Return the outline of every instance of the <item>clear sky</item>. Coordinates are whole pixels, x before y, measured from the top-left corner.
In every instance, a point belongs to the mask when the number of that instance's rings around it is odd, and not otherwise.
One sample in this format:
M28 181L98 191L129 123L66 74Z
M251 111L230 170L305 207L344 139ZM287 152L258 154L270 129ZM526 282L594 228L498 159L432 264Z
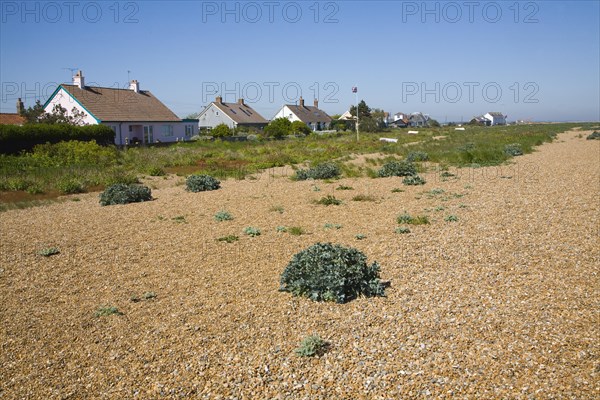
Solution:
M45 101L59 83L70 83L71 68L82 69L88 85L124 87L129 79L138 79L142 90L149 90L181 117L199 111L219 93L230 103L242 97L269 120L284 103L295 103L301 94L309 105L318 96L319 106L330 114L343 113L356 99L350 88L358 86L358 99L364 99L369 106L394 113L421 111L442 122L466 120L489 111L499 111L508 115L508 120L525 119L541 121L600 120L600 1L298 1L72 1L1 1L0 50L1 112L15 112L16 98L22 97L28 107L38 99Z

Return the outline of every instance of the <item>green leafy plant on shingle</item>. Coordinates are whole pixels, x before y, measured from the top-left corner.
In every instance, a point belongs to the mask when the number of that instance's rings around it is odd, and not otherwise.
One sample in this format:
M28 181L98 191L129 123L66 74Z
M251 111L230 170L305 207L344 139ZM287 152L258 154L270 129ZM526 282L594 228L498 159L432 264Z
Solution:
M363 234L356 234L355 237L356 240L362 240L367 238L367 236Z
M299 236L306 233L304 229L302 227L294 226L295 227L291 227L287 228L287 232L292 235Z
M269 211L273 212L277 212L281 214L284 212L284 207L280 205L275 205L270 207Z
M523 151L520 144L518 143L511 143L513 144L509 144L505 145L504 149L504 153L507 155L512 156L518 156L523 155Z
M239 237L235 235L226 235L228 236L224 236L217 239L217 241L221 242L232 243L239 240Z
M594 131L594 132L586 137L586 140L600 140L600 132L596 131Z
M323 197L319 200L314 202L316 204L328 206L331 205L338 205L342 204L342 201L338 199L331 195L326 195L328 196Z
M306 170L300 169L296 171L295 180L319 179L331 179L339 177L341 174L340 168L336 164L332 163L322 163Z
M105 191L100 194L100 205L105 206L110 205L125 204L148 201L152 200L151 192L150 188L141 185L117 183L108 187Z
M260 236L261 234L261 230L255 227L247 227L244 229L244 233L249 236L253 237Z
M334 301L338 303L344 303L360 296L370 297L375 296L384 296L384 286L381 282L379 274L380 268L376 261L369 266L366 262L367 258L363 253L356 249L328 243L317 243L294 255L280 277L281 291L289 292L296 296L304 296L314 301Z
M417 175L412 175L414 176L406 176L403 180L403 184L406 185L411 186L424 185L426 182L423 178Z
M330 344L323 340L319 336L315 335L311 335L303 339L299 347L295 349L295 353L299 356L304 357L311 357L317 355L321 355L325 353L327 348Z
M95 314L95 317L101 317L113 315L123 315L123 313L119 311L117 307L111 306L109 306L99 307Z
M374 197L370 195L360 194L355 196L351 199L354 201L363 202L372 202L376 201L375 197Z
M410 229L407 227L399 227L395 229L395 233L400 234L406 234L410 233Z
M325 229L334 229L338 230L342 228L344 226L340 224L326 223L324 226Z
M446 222L456 222L460 219L455 215L448 215L445 219Z
M407 213L406 213L399 215L397 218L397 223L400 224L419 225L430 224L429 219L428 217L424 215L422 216L418 216L414 217Z
M354 190L354 188L350 186L343 185L339 185L336 189L337 190Z
M285 226L278 226L277 225L276 230L278 233L283 233L287 232L287 229L289 229Z
M218 212L214 215L214 219L219 222L233 220L233 216L228 212L223 210Z
M384 164L378 172L378 177L408 176L416 175L417 171L415 166L413 163L406 161L391 161Z
M51 247L49 248L45 248L39 251L38 254L45 257L49 257L53 255L56 255L60 253L59 249L55 247Z
M406 157L407 162L415 162L426 161L430 158L429 157L428 153L421 151L410 151Z
M220 181L213 177L209 175L190 175L186 180L186 189L191 192L199 192L216 190L220 188Z

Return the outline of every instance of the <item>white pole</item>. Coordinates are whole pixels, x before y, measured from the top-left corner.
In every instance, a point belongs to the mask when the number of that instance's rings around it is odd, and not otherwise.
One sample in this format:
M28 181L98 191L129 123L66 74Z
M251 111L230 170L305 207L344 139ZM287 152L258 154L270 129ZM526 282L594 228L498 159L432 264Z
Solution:
M359 141L359 115L358 102L357 89L355 93L356 111L356 127L357 141Z

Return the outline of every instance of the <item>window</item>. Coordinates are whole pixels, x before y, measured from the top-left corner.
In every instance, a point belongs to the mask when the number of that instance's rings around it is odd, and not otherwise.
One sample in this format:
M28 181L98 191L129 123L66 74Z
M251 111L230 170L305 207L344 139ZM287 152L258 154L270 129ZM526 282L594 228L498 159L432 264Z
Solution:
M185 125L185 136L188 137L188 138L193 136L194 132L194 125Z
M162 125L162 136L165 137L172 137L173 135L173 126L171 125Z
M144 143L152 143L154 142L153 135L153 126L149 125L151 126L145 126L143 127L144 135Z
M133 130L133 126L131 125L130 124L128 128L129 132L132 132Z

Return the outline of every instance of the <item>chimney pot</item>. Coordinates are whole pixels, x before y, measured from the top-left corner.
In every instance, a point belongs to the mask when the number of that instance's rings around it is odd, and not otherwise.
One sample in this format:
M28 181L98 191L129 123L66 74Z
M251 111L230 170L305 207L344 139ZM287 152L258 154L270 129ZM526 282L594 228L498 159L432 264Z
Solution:
M318 99L314 99L314 107L317 108L318 108Z
M134 92L139 93L140 90L139 86L139 82L136 80L132 80L130 83L130 87L129 85L130 90L133 90Z
M73 84L77 86L81 89L84 89L85 87L85 83L83 74L81 70L79 70L73 78Z
M215 102L219 104L223 104L222 96L216 96L216 98Z
M299 105L302 107L304 107L304 100L301 96L299 99Z
M21 98L19 98L18 97L16 106L17 112L19 115L23 114L25 110L24 105Z
M243 98L239 99L238 100L238 104L243 105L245 105L244 100Z

